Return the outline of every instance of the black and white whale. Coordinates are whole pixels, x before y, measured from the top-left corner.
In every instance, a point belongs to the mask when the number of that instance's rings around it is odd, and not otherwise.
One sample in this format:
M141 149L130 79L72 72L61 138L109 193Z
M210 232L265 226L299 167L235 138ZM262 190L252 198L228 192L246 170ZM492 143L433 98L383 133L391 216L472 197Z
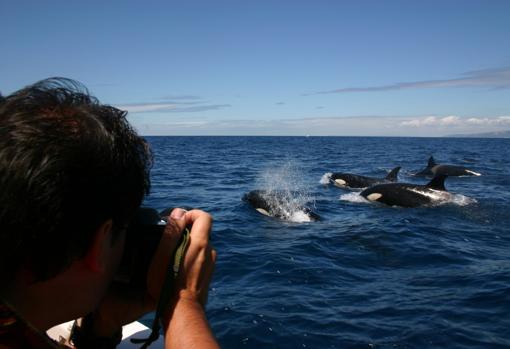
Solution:
M332 173L330 177L330 182L339 187L344 188L366 188L378 184L396 182L398 173L401 168L402 167L398 166L391 170L385 178L378 178L370 177L348 173Z
M260 213L266 216L278 218L284 220L299 222L308 222L320 220L320 216L307 207L295 203L287 192L279 191L253 190L243 196L243 200L247 202Z
M359 194L370 201L383 203L391 206L414 207L440 204L451 200L453 195L445 190L444 182L447 176L441 174L435 176L427 185L419 185L407 183L392 183L380 184L367 188Z
M427 176L432 177L437 175L456 176L480 176L481 174L473 171L461 166L450 165L446 164L437 164L432 155L428 161L427 167L421 171L415 174L415 176Z

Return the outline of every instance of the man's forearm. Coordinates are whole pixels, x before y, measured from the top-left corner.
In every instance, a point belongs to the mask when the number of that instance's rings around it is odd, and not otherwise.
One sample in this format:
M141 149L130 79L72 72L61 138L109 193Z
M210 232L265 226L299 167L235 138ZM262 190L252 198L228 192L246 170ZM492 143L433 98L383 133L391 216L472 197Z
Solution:
M217 349L219 346L208 324L203 307L198 303L190 300L180 299L177 303L173 311L172 317L167 325L165 332L165 349L172 349L185 348L194 349Z

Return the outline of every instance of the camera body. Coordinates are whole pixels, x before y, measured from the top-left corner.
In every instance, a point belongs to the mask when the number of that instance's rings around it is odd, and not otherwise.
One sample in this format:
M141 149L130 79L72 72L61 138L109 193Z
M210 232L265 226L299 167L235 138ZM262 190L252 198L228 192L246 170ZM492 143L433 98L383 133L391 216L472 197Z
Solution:
M146 288L147 274L153 257L156 251L167 222L167 217L171 209L167 209L159 213L155 209L148 207L140 207L136 212L130 225L126 233L124 252L121 262L114 279L117 282L128 285L131 290Z
M166 227L171 208L166 209L158 213L155 209L147 207L140 207L136 212L126 232L126 236L123 257L113 281L125 291L138 295L143 294L147 288L147 276L151 262L159 245L161 237ZM131 339L131 343L144 343L143 348L145 348L158 338L160 333L160 326L163 315L169 306L174 284L189 243L191 226L187 226L183 232L180 239L170 257L168 268L159 298L150 336L145 339Z

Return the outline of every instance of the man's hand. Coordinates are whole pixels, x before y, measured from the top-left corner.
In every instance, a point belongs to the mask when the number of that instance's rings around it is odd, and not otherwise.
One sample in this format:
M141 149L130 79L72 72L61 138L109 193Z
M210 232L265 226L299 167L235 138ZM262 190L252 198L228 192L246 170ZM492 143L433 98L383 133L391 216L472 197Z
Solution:
M213 221L211 216L206 212L199 210L186 211L181 209L173 209L163 236L150 268L148 280L148 293L155 300L159 299L162 286L168 270L169 263L183 230L187 226L191 226L189 242L175 285L174 303L182 299L195 302L205 307L207 300L209 285L211 281L216 258L216 253L209 241Z
M186 213L177 224L191 225L190 240L189 245L176 281L176 293L174 297L173 309L169 309L165 323L165 348L188 348L215 349L219 347L208 324L205 314L205 307L207 300L209 285L211 281L216 259L216 253L209 241L212 225L212 217L204 211L192 210Z
M183 266L178 276L176 286L178 292L176 296L176 301L183 300L198 302L204 309L207 301L209 285L211 281L216 259L216 252L210 243L210 234L213 221L211 216L203 211L195 210L191 210L185 214L186 225L191 225L190 241L188 250L185 255Z

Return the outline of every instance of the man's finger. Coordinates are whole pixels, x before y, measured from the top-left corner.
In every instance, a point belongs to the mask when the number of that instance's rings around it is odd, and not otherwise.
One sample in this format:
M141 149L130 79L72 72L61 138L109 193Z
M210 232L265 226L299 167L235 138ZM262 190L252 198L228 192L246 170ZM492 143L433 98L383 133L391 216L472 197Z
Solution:
M209 239L210 234L213 222L213 219L211 215L203 211L199 210L192 210L187 212L186 213L186 223L192 226L191 230L191 234L192 238L196 241L201 241L207 243Z

